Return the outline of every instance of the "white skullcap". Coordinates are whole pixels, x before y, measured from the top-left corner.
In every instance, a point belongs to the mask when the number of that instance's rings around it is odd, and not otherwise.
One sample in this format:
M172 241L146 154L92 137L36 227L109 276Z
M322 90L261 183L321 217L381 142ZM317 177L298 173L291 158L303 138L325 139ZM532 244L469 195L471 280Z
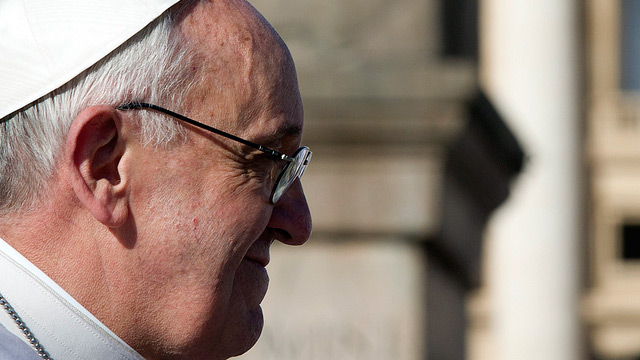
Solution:
M96 63L141 30L179 0L0 0L0 118L7 116L65 84L82 72Z

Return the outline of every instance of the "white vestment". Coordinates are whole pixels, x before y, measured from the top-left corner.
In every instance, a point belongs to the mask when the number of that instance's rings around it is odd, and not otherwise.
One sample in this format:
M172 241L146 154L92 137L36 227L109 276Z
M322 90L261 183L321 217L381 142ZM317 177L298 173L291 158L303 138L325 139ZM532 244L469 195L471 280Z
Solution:
M119 359L124 360L145 359L118 337L49 277L4 241L0 238L0 293L9 303L53 360L112 360ZM0 324L28 344L27 337L22 333L16 323L3 308L0 308Z

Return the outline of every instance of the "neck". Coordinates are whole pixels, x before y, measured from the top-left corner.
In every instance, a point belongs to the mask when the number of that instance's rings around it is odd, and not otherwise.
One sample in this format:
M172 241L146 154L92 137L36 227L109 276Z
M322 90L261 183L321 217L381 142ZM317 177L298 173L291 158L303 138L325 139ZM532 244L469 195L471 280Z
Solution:
M51 197L42 201L30 211L15 213L0 217L0 237L46 274L86 308L97 316L96 311L107 308L109 299L107 295L108 285L105 280L103 266L100 255L101 251L97 247L100 241L106 242L106 237L110 235L108 231L100 228L98 223L80 210L73 210L74 194L54 189Z

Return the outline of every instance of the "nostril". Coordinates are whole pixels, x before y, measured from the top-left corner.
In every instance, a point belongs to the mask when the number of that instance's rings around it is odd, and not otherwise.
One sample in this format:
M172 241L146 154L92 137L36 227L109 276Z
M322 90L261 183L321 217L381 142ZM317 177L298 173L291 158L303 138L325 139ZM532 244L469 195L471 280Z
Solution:
M271 229L274 239L283 243L288 244L292 242L293 238L289 232L285 230L281 229Z

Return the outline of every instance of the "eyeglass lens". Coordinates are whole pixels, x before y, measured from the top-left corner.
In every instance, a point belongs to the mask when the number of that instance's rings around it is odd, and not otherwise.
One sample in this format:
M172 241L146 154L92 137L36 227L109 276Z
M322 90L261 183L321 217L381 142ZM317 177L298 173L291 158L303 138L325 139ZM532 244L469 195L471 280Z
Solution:
M292 162L288 162L279 177L274 189L271 202L275 204L288 189L296 179L302 176L311 157L312 153L308 147L302 147L294 154Z

